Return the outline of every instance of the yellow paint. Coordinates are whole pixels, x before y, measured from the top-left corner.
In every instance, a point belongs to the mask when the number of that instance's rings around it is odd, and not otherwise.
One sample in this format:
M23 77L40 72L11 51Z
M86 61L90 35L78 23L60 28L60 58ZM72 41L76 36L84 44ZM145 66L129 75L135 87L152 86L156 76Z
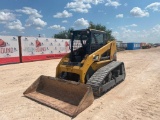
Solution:
M84 65L82 67L78 66L71 66L63 65L63 62L69 62L69 54L68 54L62 58L58 65L56 69L56 77L59 77L60 73L63 72L68 72L75 73L80 75L80 81L81 83L85 83L85 77L88 70L91 65L92 69L96 71L97 70L105 65L106 65L112 61L113 61L113 56L116 52L117 51L116 46L116 42L114 41L109 41L106 45L102 47L93 53L85 57L84 60L83 59L81 63ZM108 60L104 60L100 61L101 55L107 51L108 50L110 50L110 59ZM99 60L95 62L93 59L95 55L96 57L97 55L99 56Z

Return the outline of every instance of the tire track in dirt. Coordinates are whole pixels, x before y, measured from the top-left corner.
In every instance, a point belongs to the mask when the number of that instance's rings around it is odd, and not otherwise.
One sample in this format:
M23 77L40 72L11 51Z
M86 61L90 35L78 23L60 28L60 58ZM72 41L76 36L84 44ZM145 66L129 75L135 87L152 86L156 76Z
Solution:
M159 120L160 118L160 95L159 90L160 92L160 86L159 82L160 78L160 70L159 72L160 66L160 57L157 56L160 52L157 52L157 50L149 52L146 54L144 50L143 52L145 53L139 53L139 51L134 52L131 57L127 58L128 56L129 55L123 56L122 62L123 60L126 66L127 75L126 80L117 86L100 98L94 101L93 105L89 108L88 109L90 110L85 110L87 114L83 113L80 113L81 117L78 116L75 120L85 119L90 120L107 120L105 119L114 120L138 120L136 119L143 120Z
M119 52L118 57L119 61L124 61L126 68L127 75L126 80L121 83L105 94L101 97L96 99L93 104L77 116L74 120L160 120L160 58L160 46L159 48L155 48L143 50L127 51ZM46 61L41 61L28 63L8 65L4 66L0 66L0 75L1 79L0 86L0 120L32 120L30 119L37 120L41 119L46 120L70 120L71 118L55 110L23 97L23 93L27 87L34 82L41 74L55 76L56 66L60 60L48 60Z

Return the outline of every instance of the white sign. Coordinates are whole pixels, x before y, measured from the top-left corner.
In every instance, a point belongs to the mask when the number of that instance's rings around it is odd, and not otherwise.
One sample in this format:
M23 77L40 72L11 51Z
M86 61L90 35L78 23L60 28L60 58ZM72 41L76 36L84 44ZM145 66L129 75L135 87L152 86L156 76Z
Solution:
M0 58L4 58L15 57L19 57L19 48L18 41L18 37L14 36L0 36Z
M22 56L27 56L40 55L55 54L59 54L68 53L69 51L69 40L61 39L47 38L43 38L27 37L23 37L21 38L22 42Z

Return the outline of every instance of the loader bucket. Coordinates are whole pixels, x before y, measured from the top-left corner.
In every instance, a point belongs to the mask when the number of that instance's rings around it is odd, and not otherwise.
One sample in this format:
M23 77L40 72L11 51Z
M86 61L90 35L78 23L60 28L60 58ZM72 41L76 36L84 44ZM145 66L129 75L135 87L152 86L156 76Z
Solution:
M91 87L85 84L75 82L71 81L68 81L61 79L42 75L23 93L24 95L25 96L39 102L44 104L48 106L64 113L72 117L74 117L77 115L93 103L94 99L93 93Z

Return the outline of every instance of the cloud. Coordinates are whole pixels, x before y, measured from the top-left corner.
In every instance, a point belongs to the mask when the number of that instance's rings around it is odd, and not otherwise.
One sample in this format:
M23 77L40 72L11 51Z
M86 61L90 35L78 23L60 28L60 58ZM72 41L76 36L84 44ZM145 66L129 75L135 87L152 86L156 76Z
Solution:
M37 30L42 30L42 28L40 27L36 27Z
M29 15L36 17L40 17L38 18L44 17L39 13L41 12L39 12L35 9L28 7L23 7L23 9L17 9L16 12L19 12Z
M79 18L81 19L77 19L74 23L74 26L77 28L87 28L89 26L89 22L83 18Z
M112 34L115 38L116 36L116 40L119 36L119 32L115 31L113 31ZM119 40L120 40L120 39L119 38Z
M155 25L152 29L151 28L152 33L159 34L160 32L160 24Z
M63 20L62 23L68 23L68 21L67 20Z
M16 15L8 11L0 11L0 23L6 23L7 21L11 21L16 19Z
M110 22L106 22L106 24L110 24Z
M83 0L79 1L81 0L76 0L76 1L68 3L67 4L65 8L69 8L71 11L83 13L88 13L88 9L92 8L90 7L92 6L88 3L85 3ZM88 1L89 1L90 0L88 0Z
M48 24L40 18L36 18L31 16L26 20L26 25L24 25L28 27L33 26L39 29L38 27L40 27L41 28L46 26Z
M72 11L82 13L88 13L89 9L91 8L91 4L97 5L104 2L104 0L73 0L73 2L71 2L67 3L66 7L64 8L68 8Z
M121 27L119 27L120 29L130 27L137 27L139 25L135 24L130 24L132 25L128 25Z
M25 29L22 25L21 21L17 19L18 20L16 20L12 22L8 22L10 23L6 24L6 27L11 30L16 30L21 31Z
M0 34L5 35L11 33L5 30L3 31L1 31Z
M124 5L125 7L129 5L127 4L126 2Z
M137 27L137 24L132 24L128 26L134 27Z
M117 40L123 40L123 42L142 42L153 43L157 43L159 42L160 34L159 35L160 31L160 24L158 24L149 29L145 30L137 31L129 28L123 27L116 29L116 31L113 31L113 35L115 36ZM130 24L129 26L131 26ZM153 37L154 35L154 39Z
M67 12L69 11L64 10L61 14L59 11L56 15L53 15L54 18L65 18L72 17L72 13Z
M147 9L152 9L154 11L160 11L160 2L154 2L156 3L152 3L145 8Z
M121 5L118 1L107 0L107 4L106 2L105 6L112 6L116 8Z
M44 27L48 24L46 22L41 19L43 17L38 10L34 9L30 7L23 7L23 9L17 9L16 12L24 13L25 14L29 16L27 20L26 18L26 22L25 26L28 27L34 27L38 30L41 30L43 26Z
M115 18L123 18L123 14L119 14L115 16L117 17Z
M147 11L143 10L142 9L138 7L134 7L130 12L132 16L137 17L148 17L149 15L149 13Z
M100 4L98 3L103 3L105 1L103 0L82 0L82 1L87 3L91 3L95 5ZM77 1L78 1L79 0L77 0Z
M125 27L121 27L120 29L117 29L117 31L113 31L113 36L118 40L123 40L123 42L140 42L140 41L137 36L138 36L139 32L138 34L138 31L132 30Z
M50 26L49 29L52 29L60 31L66 30L64 29L66 28L59 25L52 25L54 26Z

